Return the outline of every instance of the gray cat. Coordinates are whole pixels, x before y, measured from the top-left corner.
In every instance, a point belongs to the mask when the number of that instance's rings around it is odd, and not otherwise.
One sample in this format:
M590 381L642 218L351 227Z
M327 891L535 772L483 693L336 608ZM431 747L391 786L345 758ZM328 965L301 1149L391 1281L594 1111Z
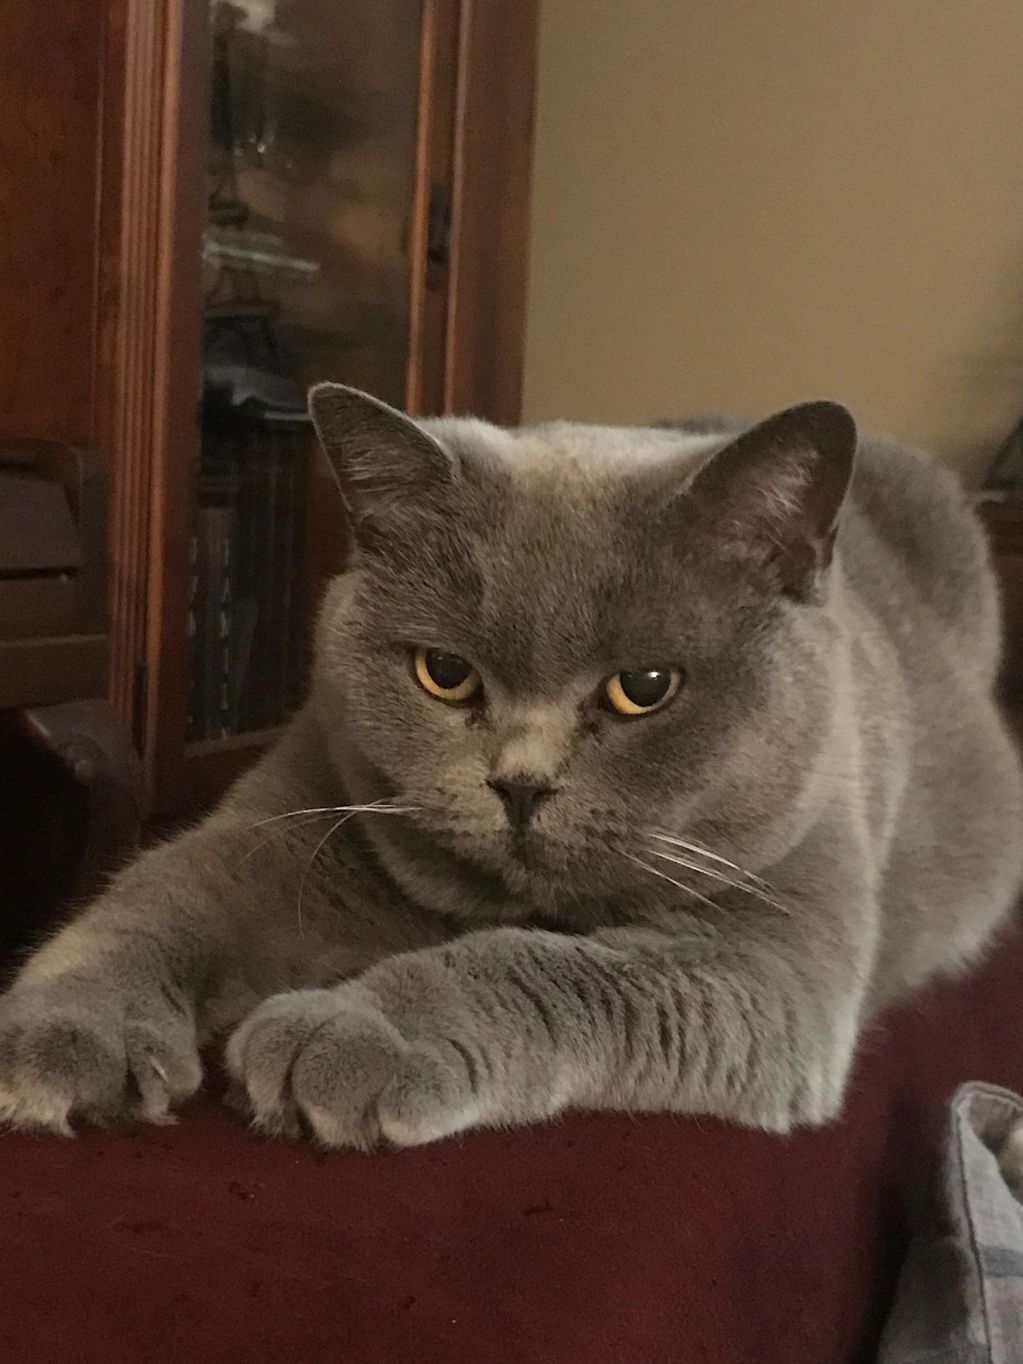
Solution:
M278 744L202 825L139 858L95 905L30 959L0 1004L0 1115L9 1125L67 1131L72 1121L162 1120L201 1083L199 1048L222 1037L238 1097L264 1131L311 1134L329 1146L423 1143L474 1125L531 1122L571 1107L711 1113L778 1132L836 1114L864 1019L936 972L957 970L977 955L1009 912L1023 869L1021 775L992 700L1000 626L982 535L950 476L895 445L858 441L849 413L830 402L795 407L755 427L615 429L556 424L508 432L468 418L413 422L362 393L325 385L312 392L312 411L355 528L353 566L331 586L322 611L311 696Z

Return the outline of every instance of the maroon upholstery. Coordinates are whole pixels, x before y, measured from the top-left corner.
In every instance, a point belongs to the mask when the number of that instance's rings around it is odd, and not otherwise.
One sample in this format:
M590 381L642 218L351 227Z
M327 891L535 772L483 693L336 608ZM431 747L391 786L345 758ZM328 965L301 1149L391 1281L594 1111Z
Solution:
M914 1190L923 1184L943 1105L957 1082L971 1077L1023 1089L1023 931L1015 930L981 971L963 982L943 983L875 1027L865 1042L843 1121L786 1141L704 1120L579 1115L542 1129L474 1134L432 1148L370 1157L258 1140L233 1118L210 1106L195 1106L176 1128L93 1133L72 1141L8 1136L0 1141L0 1360L53 1364L294 1361L298 1364L691 1364L819 1364L868 1358L890 1294Z

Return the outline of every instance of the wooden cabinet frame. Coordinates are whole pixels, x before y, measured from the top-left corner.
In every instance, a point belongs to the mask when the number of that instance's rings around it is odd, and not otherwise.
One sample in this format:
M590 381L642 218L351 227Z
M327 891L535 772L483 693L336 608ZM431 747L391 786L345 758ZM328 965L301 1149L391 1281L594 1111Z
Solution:
M113 168L105 174L110 247L101 279L109 321L103 342L108 380L102 427L112 466L112 694L141 751L149 810L163 815L189 812L212 800L269 736L248 735L186 747L187 633L190 522L197 442L201 308L199 266L204 217L208 55L207 0L112 0L108 28L109 70L103 119ZM538 0L423 0L416 164L411 230L410 343L406 401L410 412L469 412L511 425L520 414L530 168ZM452 209L450 261L441 286L427 289L426 246L431 186L443 185ZM332 565L322 556L316 570L322 578Z

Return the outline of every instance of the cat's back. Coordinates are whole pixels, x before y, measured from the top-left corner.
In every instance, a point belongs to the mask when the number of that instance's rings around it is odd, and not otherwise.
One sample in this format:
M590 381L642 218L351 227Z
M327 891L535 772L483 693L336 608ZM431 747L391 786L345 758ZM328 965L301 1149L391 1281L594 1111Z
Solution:
M929 457L883 437L861 439L847 510L840 529L839 548L845 573L854 589L882 616L902 620L923 610L935 616L953 639L969 651L971 666L991 678L997 665L1000 632L997 594L984 532L956 476Z

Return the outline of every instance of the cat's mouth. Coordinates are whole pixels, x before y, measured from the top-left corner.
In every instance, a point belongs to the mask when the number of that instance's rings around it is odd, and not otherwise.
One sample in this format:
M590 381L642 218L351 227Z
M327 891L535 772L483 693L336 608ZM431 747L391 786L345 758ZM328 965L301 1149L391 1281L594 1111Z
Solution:
M420 807L414 815L387 824L387 835L413 846L428 863L449 854L464 870L462 874L491 876L515 894L552 893L560 886L574 898L583 882L602 885L615 879L615 871L627 866L616 853L617 839L610 830L552 825L545 815L517 825L503 818L487 818L488 811L472 809L462 811L450 801L440 807L420 797L409 802Z
M505 827L472 835L462 832L452 837L441 837L440 842L476 866L507 881L511 880L519 889L524 883L523 878L541 877L544 881L567 874L571 860L567 848L556 838L535 828L519 829Z
M510 829L506 835L508 854L514 863L528 870L541 870L547 867L549 859L545 854L546 846L549 841L535 831L516 829Z

